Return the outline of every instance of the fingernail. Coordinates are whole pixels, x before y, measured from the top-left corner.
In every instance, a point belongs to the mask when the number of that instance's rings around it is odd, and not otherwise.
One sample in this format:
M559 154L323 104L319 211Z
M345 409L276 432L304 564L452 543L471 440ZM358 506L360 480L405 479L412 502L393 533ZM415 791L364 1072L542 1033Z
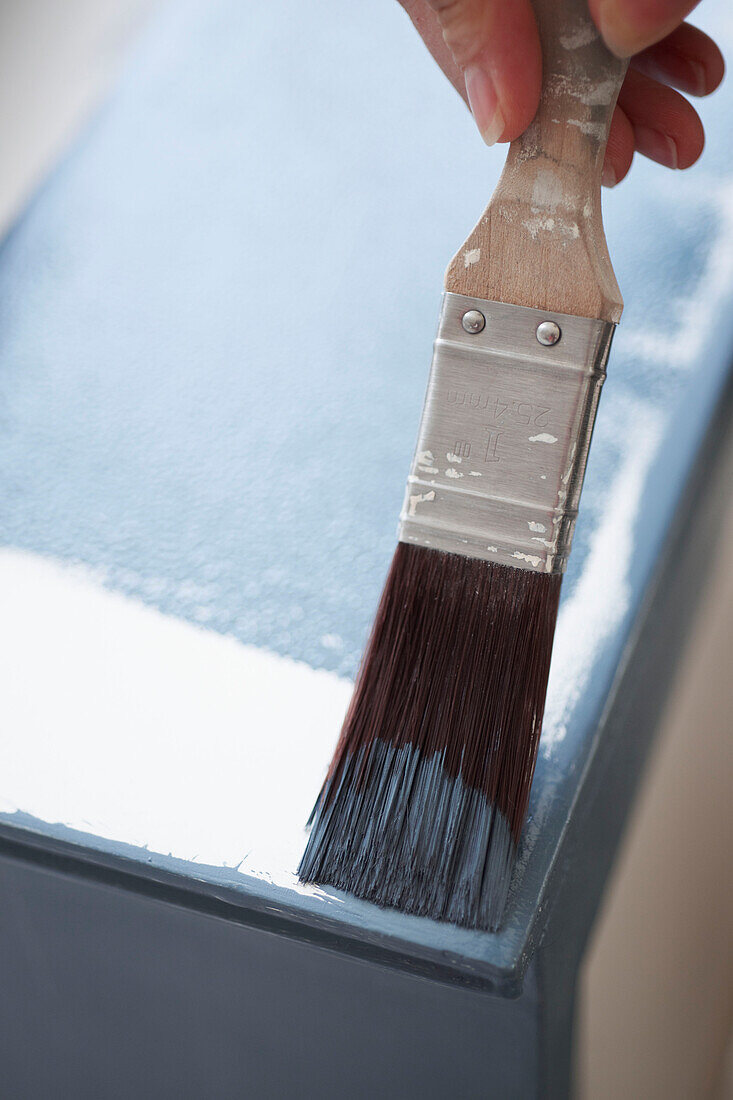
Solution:
M492 80L487 72L478 65L471 65L464 72L466 90L470 108L483 139L488 146L495 144L500 137L505 127L505 120L499 107L497 94Z
M634 129L636 147L640 153L661 164L673 169L678 168L678 156L676 144L670 136L660 131L648 127L637 125Z
M618 177L612 164L606 162L603 167L601 180L604 187L611 188L615 187L618 181Z

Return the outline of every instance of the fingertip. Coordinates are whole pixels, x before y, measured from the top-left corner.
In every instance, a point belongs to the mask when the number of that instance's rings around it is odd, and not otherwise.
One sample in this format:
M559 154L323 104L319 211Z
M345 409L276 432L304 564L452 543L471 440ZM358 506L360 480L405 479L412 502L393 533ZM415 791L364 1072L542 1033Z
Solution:
M689 95L704 97L715 91L723 80L725 73L725 60L715 41L702 31L688 23L683 23L661 41L636 55L631 62L633 68L658 81Z
M627 58L661 40L680 24L689 11L695 6L695 0L588 0L591 14L608 48L618 57Z
M533 120L539 104L542 78L542 54L535 16L529 0L518 0L508 5L503 0L491 0L483 4L480 29L475 36L485 44L477 50L472 46L471 55L465 66L466 91L479 127L487 143L512 141L523 133ZM487 127L485 105L491 101L495 95L495 116ZM479 118L474 107L474 101L478 106ZM486 86L486 77L490 83L491 91Z
M635 134L636 147L640 153L668 167L686 169L697 161L704 149L704 129L698 114L688 100L668 86L663 85L640 72L630 69L619 96L619 104L632 124Z
M699 62L704 70L705 76L704 90L699 94L708 95L717 90L726 75L726 63L722 52L715 41L698 31L701 37L706 40L706 46L704 62ZM697 31L697 27L689 29Z
M531 9L527 3L523 18L516 8L510 21L504 13L497 21L497 35L492 53L491 65L505 124L501 141L511 141L519 137L527 128L535 117L540 99L542 79L542 52L536 22ZM521 48L517 46L516 33L520 34ZM513 5L502 6L511 9Z
M689 168L698 161L704 150L705 144L705 135L703 123L695 110L690 105L690 110L685 120L685 124L681 136L676 136L677 156L677 168L682 169Z
M611 52L620 58L628 58L639 49L635 43L638 37L633 16L629 19L623 7L613 0L589 0L589 9L592 17L604 41Z
M726 74L726 65L724 56L720 50L716 46L717 52L717 62L715 63L714 72L708 92L710 93L716 90L721 85Z
M504 126L499 141L510 142L520 137L531 124L537 112L540 98L541 70L537 74L536 80L528 80L518 84L510 79L496 80L501 89L500 94L501 109L504 117Z
M480 133L487 146L493 146L497 141L502 140L505 127L505 120L502 112L496 87L484 62L479 59L466 68L464 76L468 104Z
M617 105L612 117L602 174L602 184L608 188L614 187L625 178L629 171L633 160L635 144L633 128L625 112Z

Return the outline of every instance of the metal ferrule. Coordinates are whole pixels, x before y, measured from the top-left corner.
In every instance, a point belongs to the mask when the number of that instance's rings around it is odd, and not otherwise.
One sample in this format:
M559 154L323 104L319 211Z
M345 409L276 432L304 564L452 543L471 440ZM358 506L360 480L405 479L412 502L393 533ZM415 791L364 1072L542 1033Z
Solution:
M566 568L598 401L615 324L555 313L445 293L417 446L408 481L399 529L399 541L541 572L562 573ZM463 317L475 310L486 320L480 331L465 331ZM559 327L560 337L555 344L543 344L538 337L556 337L558 331L548 321ZM464 321L469 329L482 323L473 313Z

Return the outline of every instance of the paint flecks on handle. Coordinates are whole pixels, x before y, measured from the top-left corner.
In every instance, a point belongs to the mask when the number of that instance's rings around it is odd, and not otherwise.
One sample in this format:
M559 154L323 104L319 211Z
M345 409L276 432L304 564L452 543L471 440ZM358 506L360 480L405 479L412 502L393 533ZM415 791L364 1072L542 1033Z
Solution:
M435 491L431 490L423 494L418 494L410 495L409 500L409 516L415 516L418 504L432 502L436 496Z
M597 29L590 22L585 22L578 25L576 29L568 34L560 36L559 40L562 47L567 50L574 50L579 49L588 45L599 37Z

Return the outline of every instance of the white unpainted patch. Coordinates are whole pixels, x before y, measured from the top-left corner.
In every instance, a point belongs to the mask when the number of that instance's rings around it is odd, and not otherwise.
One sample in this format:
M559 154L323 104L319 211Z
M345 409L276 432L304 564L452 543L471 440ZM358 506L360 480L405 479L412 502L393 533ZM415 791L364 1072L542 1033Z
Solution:
M462 458L458 456L452 452L446 452L446 458L448 462L457 464L461 464Z
M478 477L479 477L483 476L481 472L477 471L473 470L475 471L469 471L469 476Z
M5 549L0 550L0 589L6 645L3 651L3 717L14 735L0 738L0 813L24 812L44 822L194 863L225 867L310 895L314 891L299 886L294 872L305 842L303 826L323 780L352 690L349 680L164 614L131 598L103 588L90 570L68 567L31 553Z
M498 553L498 547L493 545L487 545L486 549L487 549L488 552L494 553Z
M434 501L436 495L434 490L431 490L423 494L418 494L410 495L409 500L409 505L408 514L411 516L415 516L418 505Z
M544 533L546 530L546 526L542 523L534 521L528 521L528 526L530 531L540 533Z
M558 438L548 433L540 433L529 438L529 442L535 443L554 444L558 442Z
M594 26L589 23L579 25L573 32L560 36L559 40L562 47L567 50L575 50L588 45L597 39L599 35Z
M733 182L699 178L689 184L680 199L702 208L699 216L715 215L720 221L703 270L693 293L686 292L683 298L670 302L666 313L671 320L665 328L624 331L624 345L627 350L653 364L684 371L697 367L710 333L719 322L721 301L733 281ZM675 178L675 197L683 184Z
M451 467L445 470L445 476L451 479L459 479L464 476L462 472L458 471Z
M464 267L467 268L478 263L481 257L481 252L480 247L476 249L472 249L464 251Z
M515 550L512 555L513 558L524 561L536 568L540 566L542 559L540 556L526 554Z
M435 474L439 473L439 467L423 466L417 466L421 473L430 474Z

